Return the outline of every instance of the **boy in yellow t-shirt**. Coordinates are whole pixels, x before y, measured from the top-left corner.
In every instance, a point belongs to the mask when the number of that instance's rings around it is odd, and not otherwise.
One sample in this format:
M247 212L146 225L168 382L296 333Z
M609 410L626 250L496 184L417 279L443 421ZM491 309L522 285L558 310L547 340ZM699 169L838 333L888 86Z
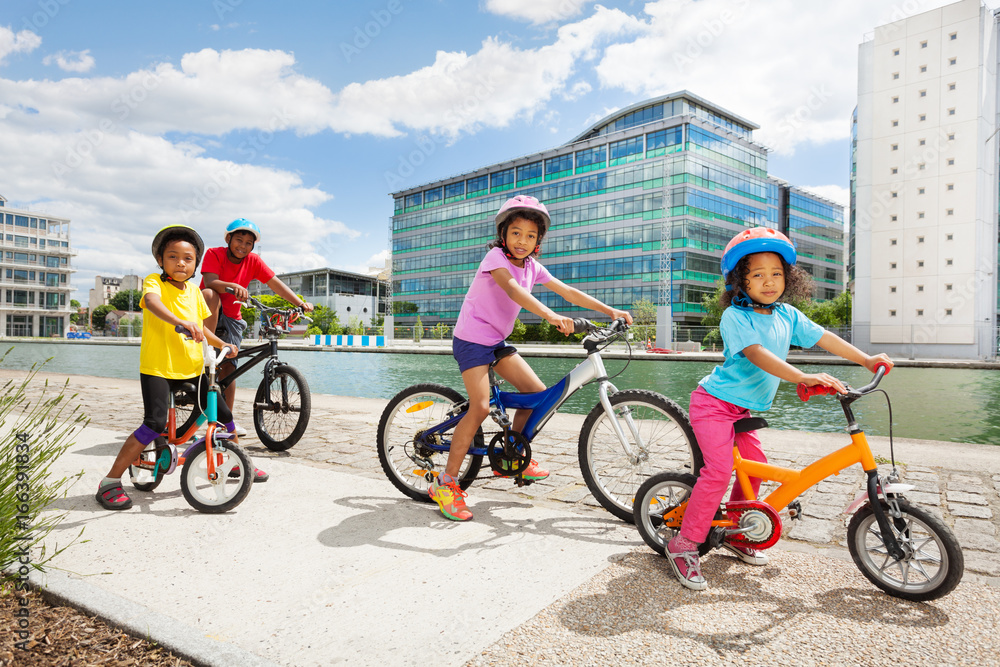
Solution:
M211 332L203 329L202 322L210 312L200 290L187 282L193 276L204 251L204 243L195 230L184 225L169 225L157 233L152 244L152 253L163 272L151 274L145 278L140 305L143 309L143 324L140 354L140 383L144 407L143 424L126 439L108 475L100 483L96 499L101 506L110 510L126 510L133 503L121 486L121 477L146 447L162 433L166 424L170 394L188 381L201 388L201 405L206 403L208 381L203 377L204 363L201 344L194 345L173 329L179 325L186 329L197 344L205 337L211 345L220 349L229 347L228 358L237 355L237 348L220 340ZM218 419L232 433L232 414L223 401L218 402Z

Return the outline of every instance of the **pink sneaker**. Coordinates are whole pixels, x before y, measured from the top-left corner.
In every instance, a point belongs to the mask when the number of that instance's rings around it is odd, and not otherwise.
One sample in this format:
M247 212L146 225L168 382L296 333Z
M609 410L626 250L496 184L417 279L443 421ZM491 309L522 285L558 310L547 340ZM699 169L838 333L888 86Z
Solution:
M731 544L727 541L722 543L721 547L735 556L743 562L751 565L760 566L766 565L769 561L768 556L762 552L748 547L738 546Z
M547 478L550 475L548 471L540 468L535 459L531 459L529 464L525 469L522 476L523 480L535 481ZM508 475L504 475L497 471L494 471L494 476L499 477L505 477Z
M707 582L700 572L700 562L697 545L677 534L668 544L666 548L666 554L675 575L682 585L692 590L703 590L707 588Z

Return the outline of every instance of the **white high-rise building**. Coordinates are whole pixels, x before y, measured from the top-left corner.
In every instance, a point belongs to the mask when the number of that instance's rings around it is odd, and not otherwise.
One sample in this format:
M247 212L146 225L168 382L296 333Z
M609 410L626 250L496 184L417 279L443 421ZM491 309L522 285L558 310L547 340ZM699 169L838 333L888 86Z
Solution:
M998 270L998 89L997 16L977 0L962 1L875 28L873 36L859 46L858 106L855 114L849 273L854 293L854 340L861 348L903 357L991 359L997 356Z

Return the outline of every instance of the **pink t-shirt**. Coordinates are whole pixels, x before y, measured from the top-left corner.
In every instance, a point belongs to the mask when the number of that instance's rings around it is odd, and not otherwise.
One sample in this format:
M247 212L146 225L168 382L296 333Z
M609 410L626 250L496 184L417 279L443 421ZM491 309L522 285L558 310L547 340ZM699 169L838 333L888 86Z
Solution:
M518 284L530 292L536 284L549 282L552 276L539 262L531 258L525 260L524 267L520 268L511 263L500 248L494 248L489 251L479 267L463 303L454 331L454 336L468 342L492 346L506 339L513 330L514 322L522 307L511 299L495 281L490 271L501 268L507 269Z

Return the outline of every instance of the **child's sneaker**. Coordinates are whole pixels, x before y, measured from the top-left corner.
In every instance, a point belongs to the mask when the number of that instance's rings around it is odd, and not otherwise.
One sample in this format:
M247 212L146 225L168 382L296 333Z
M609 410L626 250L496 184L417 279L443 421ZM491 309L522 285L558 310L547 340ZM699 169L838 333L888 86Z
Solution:
M693 590L703 590L707 588L707 582L700 572L700 561L698 551L698 545L677 534L668 544L666 548L666 554L675 575L683 586Z
M531 458L529 465L525 469L522 478L529 481L535 481L547 478L549 475L549 471L539 468L536 460ZM514 475L505 475L497 471L494 471L494 476L501 477L509 477Z
M443 473L434 479L428 490L429 497L437 503L444 516L455 521L466 521L474 518L463 500L468 494L461 489L453 477Z
M722 548L734 555L743 562L751 565L760 566L766 565L769 561L768 556L763 552L747 547L733 545L726 541L721 544Z

